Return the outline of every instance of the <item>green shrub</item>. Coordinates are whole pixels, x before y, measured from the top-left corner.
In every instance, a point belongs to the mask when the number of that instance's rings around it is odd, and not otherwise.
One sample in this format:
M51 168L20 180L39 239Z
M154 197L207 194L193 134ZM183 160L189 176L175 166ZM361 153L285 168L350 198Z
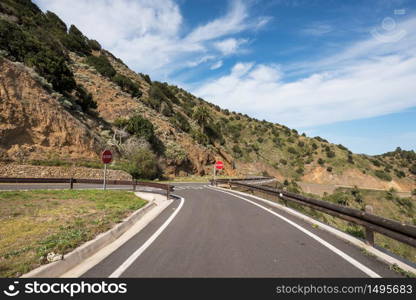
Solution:
M299 147L304 147L305 143L303 141L299 141L298 144Z
M72 72L67 65L69 59L60 47L58 42L53 40L40 40L37 34L33 34L22 30L18 25L0 19L0 50L6 51L6 57L14 61L22 62L30 67L34 67L35 71L47 80L52 85L55 90L61 93L71 92L76 86L75 80Z
M161 103L160 101L153 98L145 98L147 99L143 99L143 103L149 107L157 111L160 111Z
M330 150L325 152L327 153L326 154L328 158L334 158L336 155L334 151Z
M342 150L347 151L349 150L344 146L342 144L338 144L337 147Z
M237 145L234 145L232 149L235 154L236 154L237 158L238 158L242 157L243 153L243 152L240 147L236 144Z
M289 147L288 150L289 153L293 154L297 154L297 152L295 148L293 147Z
M254 152L259 153L257 152L261 149L260 148L257 144L252 144L251 147Z
M325 164L325 161L321 158L318 159L318 164L322 166Z
M399 205L403 206L409 211L413 209L413 202L411 198L405 198L397 197L396 200Z
M147 82L147 83L151 85L152 83L152 81L149 75L141 73L138 74Z
M374 166L379 167L381 166L381 164L379 160L375 159L371 159L371 163L372 162Z
M205 134L198 130L192 130L191 133L191 137L198 143L202 145L207 145L209 141L208 137Z
M127 125L129 121L128 119L122 118L117 118L113 123L116 127L121 129L127 126Z
M362 203L363 202L363 198L361 194L361 191L357 188L359 187L355 186L354 187L351 191L351 195L353 196L355 201L358 203Z
M127 132L138 137L141 137L149 141L151 141L154 136L154 128L151 122L148 120L138 115L135 115L129 119L126 123L126 127L125 128Z
M168 117L172 116L174 112L172 106L170 105L166 102L162 102L161 104L160 111L164 116Z
M131 80L131 79L125 76L120 74L116 74L116 75L112 77L112 81L119 85L123 91L130 93L133 97L141 97L142 93L140 90L139 85Z
M181 130L185 132L189 132L191 128L191 127L187 119L182 113L178 112L176 112L170 119L171 122L174 127Z
M163 102L168 101L168 99L161 89L160 89L158 85L153 83L150 89L150 97L160 102L160 103Z
M332 172L333 168L330 166L328 166L327 169L328 172Z
M391 181L392 179L392 177L388 174L383 171L379 170L376 170L375 173L376 176L381 179L387 181Z
M395 169L395 174L398 178L402 178L406 176L404 172L400 170Z
M90 55L86 58L85 62L93 67L102 75L110 79L117 74L115 70L105 55L95 56Z
M53 29L61 31L62 33L66 33L67 31L67 27L65 23L54 13L50 11L47 11L45 15L47 19L48 22L47 23L48 29Z
M287 160L283 159L280 159L279 162L284 165L287 165Z
M194 120L198 123L201 128L204 128L208 123L208 122L212 120L212 117L208 109L204 106L199 106L195 108L192 116Z
M71 25L69 31L67 35L63 36L62 41L64 45L67 49L80 55L90 55L91 53L91 49L88 38L85 37L82 33L75 25Z
M148 179L152 180L160 176L160 170L158 166L157 159L155 154L149 150L145 149L137 149L134 153L130 154L127 162L122 162L121 165L124 170L131 174L133 178L138 179Z
M345 230L345 231L353 236L357 237L358 238L364 239L365 238L365 234L363 230L363 229L356 225L348 225Z
M297 169L296 172L297 173L301 175L305 174L304 173L304 169L300 167L300 168Z
M89 41L88 39L88 44L91 49L97 51L101 50L102 48L99 42L95 40L91 39Z
M410 167L409 168L410 173L414 174L415 176L416 174L416 164L414 164Z
M394 200L396 197L396 193L394 189L390 189L390 190L385 192L385 199L390 200Z
M316 143L312 143L312 146L313 150L316 150L318 147Z
M93 99L93 97L91 93L88 93L82 85L78 85L76 88L76 94L77 98L78 98L76 102L81 106L84 111L88 111L91 109L95 109L97 108L97 104Z
M281 144L280 143L280 139L278 137L274 137L273 140L273 144L274 142L275 146L280 146Z
M347 206L349 205L350 200L352 197L346 193L342 192L343 191L339 191L337 192L336 192L331 195L330 195L323 197L323 200L335 203L340 205Z
M354 164L354 162L352 154L349 154L348 157L347 162L353 164Z
M164 97L165 98L169 99L172 103L179 104L180 104L180 102L172 91L173 87L169 86L167 83L163 83L156 81L154 81L151 86L157 88L158 92L163 94L163 97L160 98L161 101L164 101Z
M204 130L204 132L209 139L212 144L216 141L220 142L220 143L222 146L225 142L225 140L222 134L220 126L216 123L217 124L211 124L213 123L205 125Z

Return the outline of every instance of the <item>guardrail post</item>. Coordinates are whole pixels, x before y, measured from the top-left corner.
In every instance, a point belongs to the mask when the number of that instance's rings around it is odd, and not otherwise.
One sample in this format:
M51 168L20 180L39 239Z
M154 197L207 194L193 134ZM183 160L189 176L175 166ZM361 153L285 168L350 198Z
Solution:
M74 179L71 177L70 180L70 188L72 191L73 187Z
M280 198L283 202L285 207L286 206L287 208L288 204L287 206L287 201L284 197L282 193L279 193L278 198Z
M168 201L170 197L170 186L168 183L167 188L167 194L166 195Z
M231 180L228 180L229 189L232 189Z
M374 232L367 227L365 227L365 233L366 243L372 246L374 246ZM370 205L366 205L365 208L365 212L372 214L373 214L373 207Z
M136 190L137 180L133 179L133 190L135 193Z

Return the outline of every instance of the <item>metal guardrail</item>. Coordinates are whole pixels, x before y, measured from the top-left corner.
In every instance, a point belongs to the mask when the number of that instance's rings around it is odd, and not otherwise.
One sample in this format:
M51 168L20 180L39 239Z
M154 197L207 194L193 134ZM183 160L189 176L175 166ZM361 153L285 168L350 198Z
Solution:
M230 188L233 186L238 186L247 188L250 190L257 190L282 199L284 202L289 201L316 209L325 213L345 220L356 224L362 226L366 229L366 240L369 244L374 245L374 239L373 232L377 232L396 240L414 247L416 247L416 226L411 225L378 216L368 212L343 206L325 201L302 196L297 194L265 186L258 186L242 182L253 180L235 179L230 180L217 180L215 184L228 184Z
M0 183L65 183L69 184L69 189L73 189L74 184L103 184L103 179L88 179L66 178L20 178L4 177L0 177ZM172 185L150 182L143 182L135 180L127 181L129 180L106 180L107 185L131 185L134 192L138 186L150 187L165 190L168 198L169 198L170 194L174 187Z

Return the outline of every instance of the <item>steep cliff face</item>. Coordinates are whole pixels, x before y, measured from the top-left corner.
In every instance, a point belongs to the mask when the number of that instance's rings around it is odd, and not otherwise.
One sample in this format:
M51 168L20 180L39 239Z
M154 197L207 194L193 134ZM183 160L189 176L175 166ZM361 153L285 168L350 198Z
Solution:
M50 156L56 155L69 158L95 158L102 143L89 126L66 111L58 101L59 94L51 95L41 85L39 77L30 69L19 63L14 63L0 57L0 156L2 160L21 161L31 158L40 159Z

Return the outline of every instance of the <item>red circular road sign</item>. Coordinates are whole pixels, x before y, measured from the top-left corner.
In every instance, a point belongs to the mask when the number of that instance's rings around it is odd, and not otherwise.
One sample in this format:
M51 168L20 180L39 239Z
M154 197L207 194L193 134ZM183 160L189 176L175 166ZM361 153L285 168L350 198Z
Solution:
M216 169L220 170L224 168L224 165L222 161L217 161L215 165Z
M113 159L112 152L109 150L104 150L101 155L102 162L105 164L108 164L112 162L112 157Z

